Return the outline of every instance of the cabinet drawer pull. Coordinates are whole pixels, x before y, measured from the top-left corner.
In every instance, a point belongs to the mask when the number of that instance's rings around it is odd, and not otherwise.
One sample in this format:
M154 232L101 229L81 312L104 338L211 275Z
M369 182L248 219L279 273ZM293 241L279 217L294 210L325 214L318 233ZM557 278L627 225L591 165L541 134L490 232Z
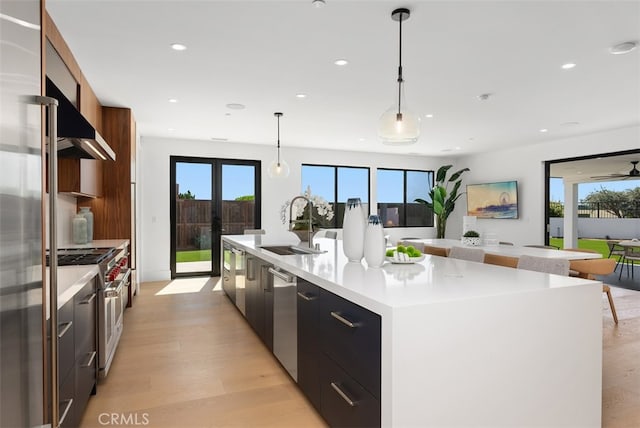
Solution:
M277 277L287 283L291 283L293 282L293 278L292 277L270 267L269 266L268 271L269 273Z
M345 325L351 328L355 328L358 327L358 323L356 323L352 322L345 318L338 312L336 312L332 311L331 313L330 311L331 316L333 317Z
M62 415L59 420L58 426L61 426L64 422L64 421L70 410L73 402L73 398L69 398L71 399L61 401L61 403L65 403L66 401L65 409L62 414Z
M330 383L332 387L340 396L340 397L344 399L344 401L348 403L350 407L354 407L358 404L350 398L349 397L340 387L339 385L334 382Z
M93 366L94 361L96 356L96 351L92 351L89 360L87 364L82 366L84 368L88 368L92 366Z
M318 297L311 295L313 296L309 296L302 292L297 292L297 295L301 298L306 301L312 301L316 299Z
M97 292L94 292L90 297L80 302L79 304L88 304L92 302L96 297Z
M60 326L64 326L61 331L58 332L58 337L59 339L63 337L68 331L71 327L73 323L73 321L69 321L69 322L62 324L58 325L60 329Z

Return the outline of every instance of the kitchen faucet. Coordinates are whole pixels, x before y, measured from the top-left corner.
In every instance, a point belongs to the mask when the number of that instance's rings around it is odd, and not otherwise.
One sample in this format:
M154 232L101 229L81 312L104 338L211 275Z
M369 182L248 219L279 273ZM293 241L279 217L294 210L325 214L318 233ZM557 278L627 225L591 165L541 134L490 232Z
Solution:
M293 198L289 207L289 230L292 231L295 224L308 222L308 244L309 248L314 248L313 243L313 205L311 199L305 196L300 195ZM306 207L308 208L308 220L303 219L299 220L294 220L292 216L292 211L294 203L297 199L304 199L307 203Z

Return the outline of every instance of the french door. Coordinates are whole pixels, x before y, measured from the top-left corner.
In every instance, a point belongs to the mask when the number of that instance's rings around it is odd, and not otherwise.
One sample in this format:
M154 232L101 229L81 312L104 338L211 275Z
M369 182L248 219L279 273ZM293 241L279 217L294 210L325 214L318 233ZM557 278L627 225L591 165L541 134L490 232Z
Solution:
M260 161L170 156L170 190L171 247L170 251L171 277L208 276L220 276L221 236L227 234L242 234L245 229L261 229L260 202Z

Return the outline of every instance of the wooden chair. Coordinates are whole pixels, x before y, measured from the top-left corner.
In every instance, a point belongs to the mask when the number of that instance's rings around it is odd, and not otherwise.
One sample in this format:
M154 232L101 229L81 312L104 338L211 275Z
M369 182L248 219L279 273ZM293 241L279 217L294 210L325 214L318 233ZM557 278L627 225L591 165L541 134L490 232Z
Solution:
M484 263L513 268L516 268L518 263L518 258L516 257L504 256L486 253L488 254L485 254Z
M607 257L610 258L613 256L618 256L618 261L616 264L616 268L613 270L616 271L619 264L620 266L623 259L625 254L625 248L621 246L617 245L619 241L607 240L606 242L609 249L609 253Z
M616 267L616 260L607 258L605 259L572 260L570 263L570 269L575 272L577 272L577 276L582 278L596 280L595 275L608 275L614 272ZM607 296L609 304L615 323L618 324L618 320L609 285L603 283L603 291Z
M425 244L422 250L423 253L433 255L444 257L448 257L448 250L445 248L426 245Z
M453 246L449 251L448 257L458 259L482 263L484 262L485 254L484 249L474 248L470 248L457 246Z
M526 255L519 256L517 267L518 269L522 269L535 271L567 276L569 275L569 261L565 259L561 259L538 257Z

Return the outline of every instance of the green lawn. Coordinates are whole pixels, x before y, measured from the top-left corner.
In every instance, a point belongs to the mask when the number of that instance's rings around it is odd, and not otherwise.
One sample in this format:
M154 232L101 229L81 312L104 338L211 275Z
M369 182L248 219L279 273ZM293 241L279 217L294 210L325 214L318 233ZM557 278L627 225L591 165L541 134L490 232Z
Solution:
M211 250L209 249L207 250L180 251L176 252L176 262L179 263L186 262L211 261Z
M590 249L597 251L602 254L604 258L608 257L609 253L609 249L607 245L606 240L588 239L578 239L578 248ZM558 247L561 249L563 248L563 238L550 238L550 245Z

